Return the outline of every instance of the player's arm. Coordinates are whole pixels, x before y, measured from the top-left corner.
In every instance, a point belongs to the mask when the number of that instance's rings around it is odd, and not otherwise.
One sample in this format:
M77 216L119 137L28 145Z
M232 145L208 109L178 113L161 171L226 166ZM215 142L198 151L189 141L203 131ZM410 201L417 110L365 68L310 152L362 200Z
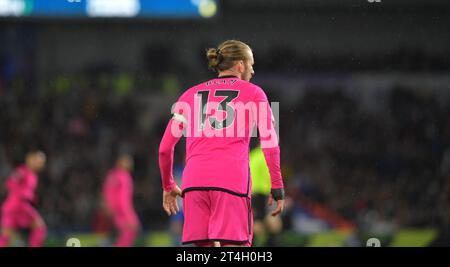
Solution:
M159 149L159 166L161 174L162 183L163 189L163 207L166 212L169 216L175 214L179 211L178 205L176 199L177 196L181 196L181 190L176 184L173 177L173 166L174 150L175 146L181 138L184 126L185 121L182 120L182 115L178 113L174 113L174 117L170 120L167 126L160 144Z
M133 181L131 176L127 174L120 174L118 178L119 178L120 182L119 199L119 208L121 212L127 220L124 226L130 230L137 231L140 227L139 223L136 223L132 220L127 219L133 217L134 216L133 199Z
M113 198L117 197L116 194L117 190L120 186L119 181L118 181L116 176L112 173L108 173L105 180L103 185L102 196L102 206L106 214L111 215L113 212L110 201L112 201Z
M159 165L161 174L163 189L165 191L171 191L176 185L173 176L173 166L174 150L175 146L178 142L181 137L182 128L177 121L172 118L169 122L167 126L160 144L159 149Z
M6 187L10 193L15 193L20 194L23 181L24 181L24 177L23 173L19 170L17 170L9 176L6 182Z
M119 174L115 177L117 180L117 197L119 211L120 210L126 213L129 209L132 201L131 196L129 193L129 186L130 186L127 180L123 175L124 174Z
M272 205L274 199L277 203L277 208L272 212L272 216L276 216L282 212L284 208L284 199L285 195L283 182L280 165L280 149L277 136L274 117L266 95L259 87L255 94L256 110L256 115L255 113L256 122L260 136L261 147L268 167L271 179L271 193L269 197L269 205Z

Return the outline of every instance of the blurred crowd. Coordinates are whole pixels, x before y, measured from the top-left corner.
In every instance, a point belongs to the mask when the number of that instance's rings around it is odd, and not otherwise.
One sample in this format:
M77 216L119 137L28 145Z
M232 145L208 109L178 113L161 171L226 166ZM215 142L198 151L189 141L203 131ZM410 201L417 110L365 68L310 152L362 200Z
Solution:
M450 224L450 194L450 105L438 104L439 95L426 94L413 88L395 88L390 90L379 111L370 111L363 108L361 102L337 88L314 88L307 90L289 109L280 104L280 125L283 173L292 199L291 210L302 203L297 200L299 196L321 204L366 231L388 232L400 227L439 227ZM150 77L144 75L121 73L55 75L30 86L21 79L12 80L0 86L0 200L4 199L6 192L3 183L16 164L20 163L26 150L37 146L48 154L48 166L40 176L38 208L47 222L51 231L91 230L99 211L101 184L117 153L124 152L132 154L135 160L134 178L136 210L145 229L163 228L167 220L161 209L161 190L157 156L157 148L170 113L170 107L184 86L192 82L173 75L161 75ZM182 142L176 149L176 163L183 163L184 148ZM276 91L271 93L271 101L278 101Z
M165 222L160 203L161 196L159 172L157 162L157 149L166 123L170 117L170 104L176 99L170 91L175 85L178 91L177 81L172 77L155 78L149 81L126 74L104 74L97 76L77 75L63 75L52 77L47 83L31 88L22 87L19 80L12 81L8 87L0 92L0 154L1 200L6 194L3 183L14 167L22 162L24 153L29 149L42 149L48 156L48 166L40 176L38 208L45 218L51 230L56 231L90 230L95 223L96 214L100 212L101 202L101 186L107 172L113 166L116 156L120 153L129 153L134 156L135 168L133 172L135 192L135 203L137 211L143 221L144 226L154 226ZM162 89L145 90L146 87ZM143 89L135 90L136 86Z
M428 227L447 228L450 222L450 121L447 116L450 112L450 104L439 104L439 95L414 88L403 88L394 86L382 100L373 100L382 107L375 111L370 111L364 108L360 100L347 95L341 90L319 90L320 88L309 90L297 103L294 109L282 111L280 116L281 138L283 161L289 174L288 181L292 195L301 195L300 199L307 199L323 205L343 218L353 223L362 231L389 234L401 227Z

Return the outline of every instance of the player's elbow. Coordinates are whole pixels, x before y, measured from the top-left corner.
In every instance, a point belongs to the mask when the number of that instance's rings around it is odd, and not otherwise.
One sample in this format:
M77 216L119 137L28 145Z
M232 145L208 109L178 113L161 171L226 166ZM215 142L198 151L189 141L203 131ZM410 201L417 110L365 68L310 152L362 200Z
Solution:
M265 148L269 149L270 148L277 148L279 147L279 143L277 137L273 135L272 135L267 138L261 137L260 140L261 147L264 149Z
M159 157L166 157L170 155L171 153L171 148L170 148L166 146L160 146L159 149Z

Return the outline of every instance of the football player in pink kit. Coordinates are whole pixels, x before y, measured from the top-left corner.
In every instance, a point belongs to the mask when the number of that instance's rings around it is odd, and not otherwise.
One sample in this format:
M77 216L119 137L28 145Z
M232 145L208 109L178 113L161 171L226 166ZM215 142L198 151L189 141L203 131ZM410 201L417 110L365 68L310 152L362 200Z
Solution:
M172 109L173 117L169 122L159 147L159 162L163 187L163 207L169 216L177 213L178 209L176 198L182 195L185 219L182 240L183 244L193 243L199 246L251 246L253 226L253 216L251 212L251 180L249 168L249 140L254 135L253 128L255 124L260 134L262 148L271 177L271 195L269 199L269 206L276 199L277 206L271 215L276 216L284 210L284 188L280 168L280 151L272 112L266 96L263 90L249 81L254 74L253 67L254 61L252 51L249 46L242 42L234 40L228 40L219 45L217 49L212 48L207 51L209 67L218 72L218 78L194 86L183 93ZM172 172L174 147L183 134L186 138L186 164L182 178L182 190L174 183Z
M133 167L133 159L128 155L120 155L116 162L116 166L108 172L103 188L103 199L107 212L112 218L119 235L114 245L116 246L123 247L132 246L135 240L140 227L139 221L133 207L133 182L130 173Z
M44 221L31 203L35 201L35 191L38 182L38 178L36 173L43 169L46 161L46 157L44 153L40 151L31 151L26 156L25 163L16 168L12 175L6 180L6 187L8 190L8 196L2 206L1 213L1 223L2 231L0 237L0 247L8 246L15 231L19 229L27 228L31 229L28 243L30 247L38 247L42 246L45 239L47 230Z

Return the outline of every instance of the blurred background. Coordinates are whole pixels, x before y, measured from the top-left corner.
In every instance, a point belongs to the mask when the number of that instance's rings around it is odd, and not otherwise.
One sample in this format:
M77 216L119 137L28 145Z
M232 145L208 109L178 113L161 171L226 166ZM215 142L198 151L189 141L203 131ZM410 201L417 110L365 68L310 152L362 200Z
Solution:
M0 202L6 197L5 180L30 147L39 147L47 153L48 165L40 175L37 206L49 227L48 246L64 246L66 237L79 236L83 245L107 244L111 227L102 215L100 209L101 186L116 151L126 151L134 156L134 205L144 228L137 245L154 246L177 246L176 228L161 208L161 185L158 164L158 145L170 114L170 108L182 91L215 75L206 68L205 49L228 39L239 39L249 44L254 50L256 75L252 81L266 90L270 101L280 102L279 118L283 173L288 192L288 209L283 216L283 229L274 245L281 246L365 246L368 238L377 237L383 246L419 246L450 245L450 5L448 1L399 0L395 1L333 0L113 0L0 0ZM180 173L184 159L184 143L180 142L176 150L176 173ZM256 245L265 245L263 237Z

